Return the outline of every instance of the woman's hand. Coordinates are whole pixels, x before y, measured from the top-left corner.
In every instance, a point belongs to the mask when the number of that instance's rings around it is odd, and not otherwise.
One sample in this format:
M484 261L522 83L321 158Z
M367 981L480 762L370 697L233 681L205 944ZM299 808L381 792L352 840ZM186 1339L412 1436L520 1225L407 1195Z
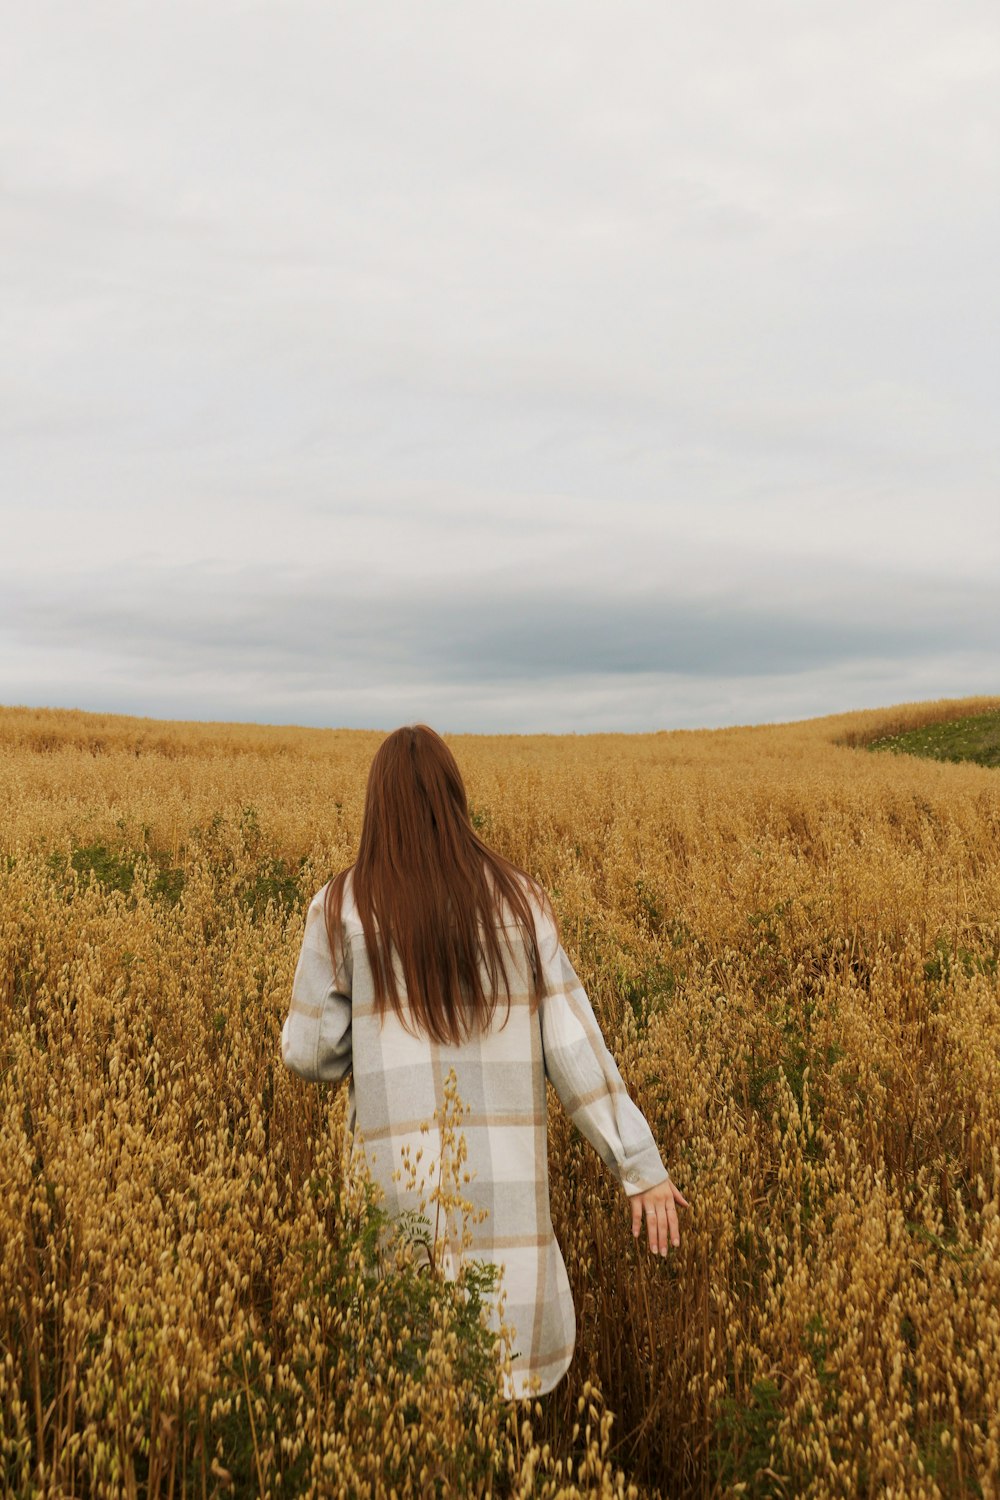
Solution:
M666 1256L668 1247L668 1239L676 1248L679 1244L679 1230L676 1203L686 1207L690 1205L677 1186L668 1177L664 1182L631 1197L632 1226L633 1234L637 1239L641 1229L642 1218L645 1214L650 1251Z

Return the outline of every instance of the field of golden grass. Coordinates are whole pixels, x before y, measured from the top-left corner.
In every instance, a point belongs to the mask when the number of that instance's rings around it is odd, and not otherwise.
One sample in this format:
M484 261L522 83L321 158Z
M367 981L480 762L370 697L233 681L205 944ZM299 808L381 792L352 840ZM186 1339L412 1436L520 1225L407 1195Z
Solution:
M612 1050L685 1196L680 1247L659 1261L632 1238L625 1196L549 1095L552 1210L578 1307L578 1349L566 1381L539 1406L504 1409L474 1325L475 1284L460 1298L407 1270L372 1277L377 1205L338 1186L347 1092L306 1084L282 1068L279 1041L308 898L355 855L374 733L160 722L68 712L0 708L0 1486L14 1496L299 1495L1000 1496L1000 773L988 768L868 753L868 740L999 706L987 698L915 704L781 725L620 736L450 736L482 836L545 883Z

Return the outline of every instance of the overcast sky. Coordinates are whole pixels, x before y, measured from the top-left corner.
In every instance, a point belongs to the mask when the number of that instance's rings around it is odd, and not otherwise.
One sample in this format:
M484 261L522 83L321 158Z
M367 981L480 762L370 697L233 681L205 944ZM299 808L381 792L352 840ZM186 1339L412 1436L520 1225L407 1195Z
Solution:
M996 0L749 0L356 4L36 0L6 10L0 64L0 463L0 701L179 717L385 728L419 718L447 731L633 730L785 720L907 700L1000 691L1000 19Z

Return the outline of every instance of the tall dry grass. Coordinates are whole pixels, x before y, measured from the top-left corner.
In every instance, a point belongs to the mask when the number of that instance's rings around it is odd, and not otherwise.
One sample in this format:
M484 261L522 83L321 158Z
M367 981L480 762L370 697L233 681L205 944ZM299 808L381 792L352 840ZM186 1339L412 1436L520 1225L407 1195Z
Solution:
M539 1408L504 1409L475 1325L475 1284L463 1299L406 1268L377 1275L378 1208L339 1189L345 1092L306 1085L282 1069L279 1042L307 898L356 852L367 768L380 735L148 721L21 709L0 710L0 1474L10 1495L578 1493L951 1496L1000 1494L1000 781L995 770L867 754L866 739L1000 704L981 699L897 707L792 724L638 736L451 737L483 836L546 884L611 1046L692 1208L681 1213L681 1246L659 1262L633 1241L623 1194L550 1097L553 1217L577 1300L578 1350L567 1379Z

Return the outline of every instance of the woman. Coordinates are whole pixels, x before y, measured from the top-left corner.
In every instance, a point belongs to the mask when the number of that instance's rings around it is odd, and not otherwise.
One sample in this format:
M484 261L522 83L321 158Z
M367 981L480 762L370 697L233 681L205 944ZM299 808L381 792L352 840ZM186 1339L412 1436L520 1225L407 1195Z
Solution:
M357 1134L390 1216L415 1207L420 1192L402 1171L422 1153L426 1169L431 1138L425 1129L444 1104L446 1073L455 1069L471 1180L461 1191L478 1212L469 1256L503 1265L504 1321L513 1328L512 1398L549 1392L565 1374L574 1351L576 1322L570 1284L549 1214L545 1078L551 1080L565 1109L628 1195L635 1237L645 1216L650 1250L663 1256L679 1239L676 1205L691 1206L670 1179L646 1120L630 1098L599 1028L591 1004L561 944L551 903L540 886L480 840L471 825L464 783L451 751L432 729L420 724L397 729L383 741L370 767L358 860L321 889L311 901L281 1042L284 1064L307 1080L337 1082L351 1069L348 1127Z

